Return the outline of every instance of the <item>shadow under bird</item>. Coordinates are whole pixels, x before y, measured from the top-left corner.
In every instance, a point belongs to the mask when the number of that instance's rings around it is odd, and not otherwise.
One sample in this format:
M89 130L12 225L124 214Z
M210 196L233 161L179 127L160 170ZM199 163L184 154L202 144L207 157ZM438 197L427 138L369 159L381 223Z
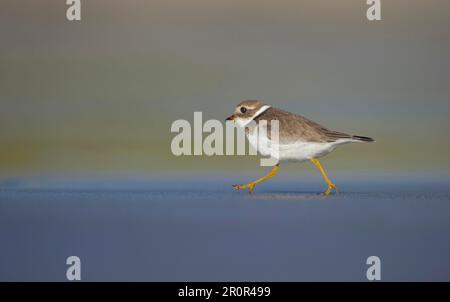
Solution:
M321 173L327 185L327 189L323 194L327 196L331 193L333 189L337 192L337 187L328 177L319 159L333 151L339 145L355 142L374 142L373 138L362 136L352 135L336 131L330 130L315 122L304 117L290 112L275 108L260 101L256 100L246 100L237 105L234 113L225 120L235 121L239 127L245 128L246 136L251 146L258 150L263 155L269 155L273 157L278 161L271 171L265 176L255 181L242 185L233 185L236 190L247 189L252 193L256 185L276 175L281 162L301 162L309 160L314 164ZM277 120L279 125L278 138L278 145L271 148L261 149L257 139L270 142L270 121ZM258 126L261 121L266 121L267 129L266 133L263 132L258 135L257 130ZM276 146L278 152L272 152ZM249 123L254 120L257 123Z

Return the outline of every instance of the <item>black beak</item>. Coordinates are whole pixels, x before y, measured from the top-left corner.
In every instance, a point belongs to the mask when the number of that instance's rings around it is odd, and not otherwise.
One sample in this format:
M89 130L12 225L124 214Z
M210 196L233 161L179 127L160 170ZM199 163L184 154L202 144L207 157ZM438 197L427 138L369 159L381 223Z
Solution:
M231 120L235 120L235 115L230 115L232 116L227 117L226 120L227 121Z

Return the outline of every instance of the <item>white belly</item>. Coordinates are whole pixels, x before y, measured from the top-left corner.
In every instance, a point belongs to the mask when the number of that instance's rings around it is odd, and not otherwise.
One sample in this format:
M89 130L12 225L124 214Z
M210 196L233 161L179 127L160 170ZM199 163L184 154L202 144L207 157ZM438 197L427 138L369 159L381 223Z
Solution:
M279 145L279 160L284 161L292 161L301 162L307 160L324 156L331 152L335 149L336 145L335 143L317 143L297 142L297 143L286 145Z
M338 145L351 142L349 140L339 140L335 142L325 143L315 143L299 141L291 144L281 144L277 145L268 141L267 137L260 137L258 142L258 137L253 133L249 133L247 137L251 146L259 151L259 153L264 156L271 156L281 161L289 161L300 162L324 156L333 151Z

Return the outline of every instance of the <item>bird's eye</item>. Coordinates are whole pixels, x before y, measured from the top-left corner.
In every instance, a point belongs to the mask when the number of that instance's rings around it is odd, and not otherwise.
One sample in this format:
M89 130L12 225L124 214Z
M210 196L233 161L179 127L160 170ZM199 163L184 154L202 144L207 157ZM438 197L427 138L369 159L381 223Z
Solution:
M240 108L241 113L245 113L247 110L247 108L243 107Z

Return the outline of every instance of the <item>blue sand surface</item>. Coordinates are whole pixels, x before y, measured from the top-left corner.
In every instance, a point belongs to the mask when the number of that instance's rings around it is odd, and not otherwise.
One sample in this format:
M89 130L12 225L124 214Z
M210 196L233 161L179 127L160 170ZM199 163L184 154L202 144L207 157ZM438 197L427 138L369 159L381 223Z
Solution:
M450 281L450 189L448 185L416 182L393 183L389 182L369 183L346 181L344 192L326 199L314 192L324 188L318 184L311 186L292 182L271 182L257 188L253 195L233 191L227 183L211 180L205 184L195 180L180 182L154 181L147 187L127 189L122 187L103 189L90 188L64 189L42 189L5 188L0 190L0 281L64 281L67 267L66 258L72 255L80 256L82 264L82 280L87 281L360 281L366 281L367 257L375 255L381 258L383 281Z

